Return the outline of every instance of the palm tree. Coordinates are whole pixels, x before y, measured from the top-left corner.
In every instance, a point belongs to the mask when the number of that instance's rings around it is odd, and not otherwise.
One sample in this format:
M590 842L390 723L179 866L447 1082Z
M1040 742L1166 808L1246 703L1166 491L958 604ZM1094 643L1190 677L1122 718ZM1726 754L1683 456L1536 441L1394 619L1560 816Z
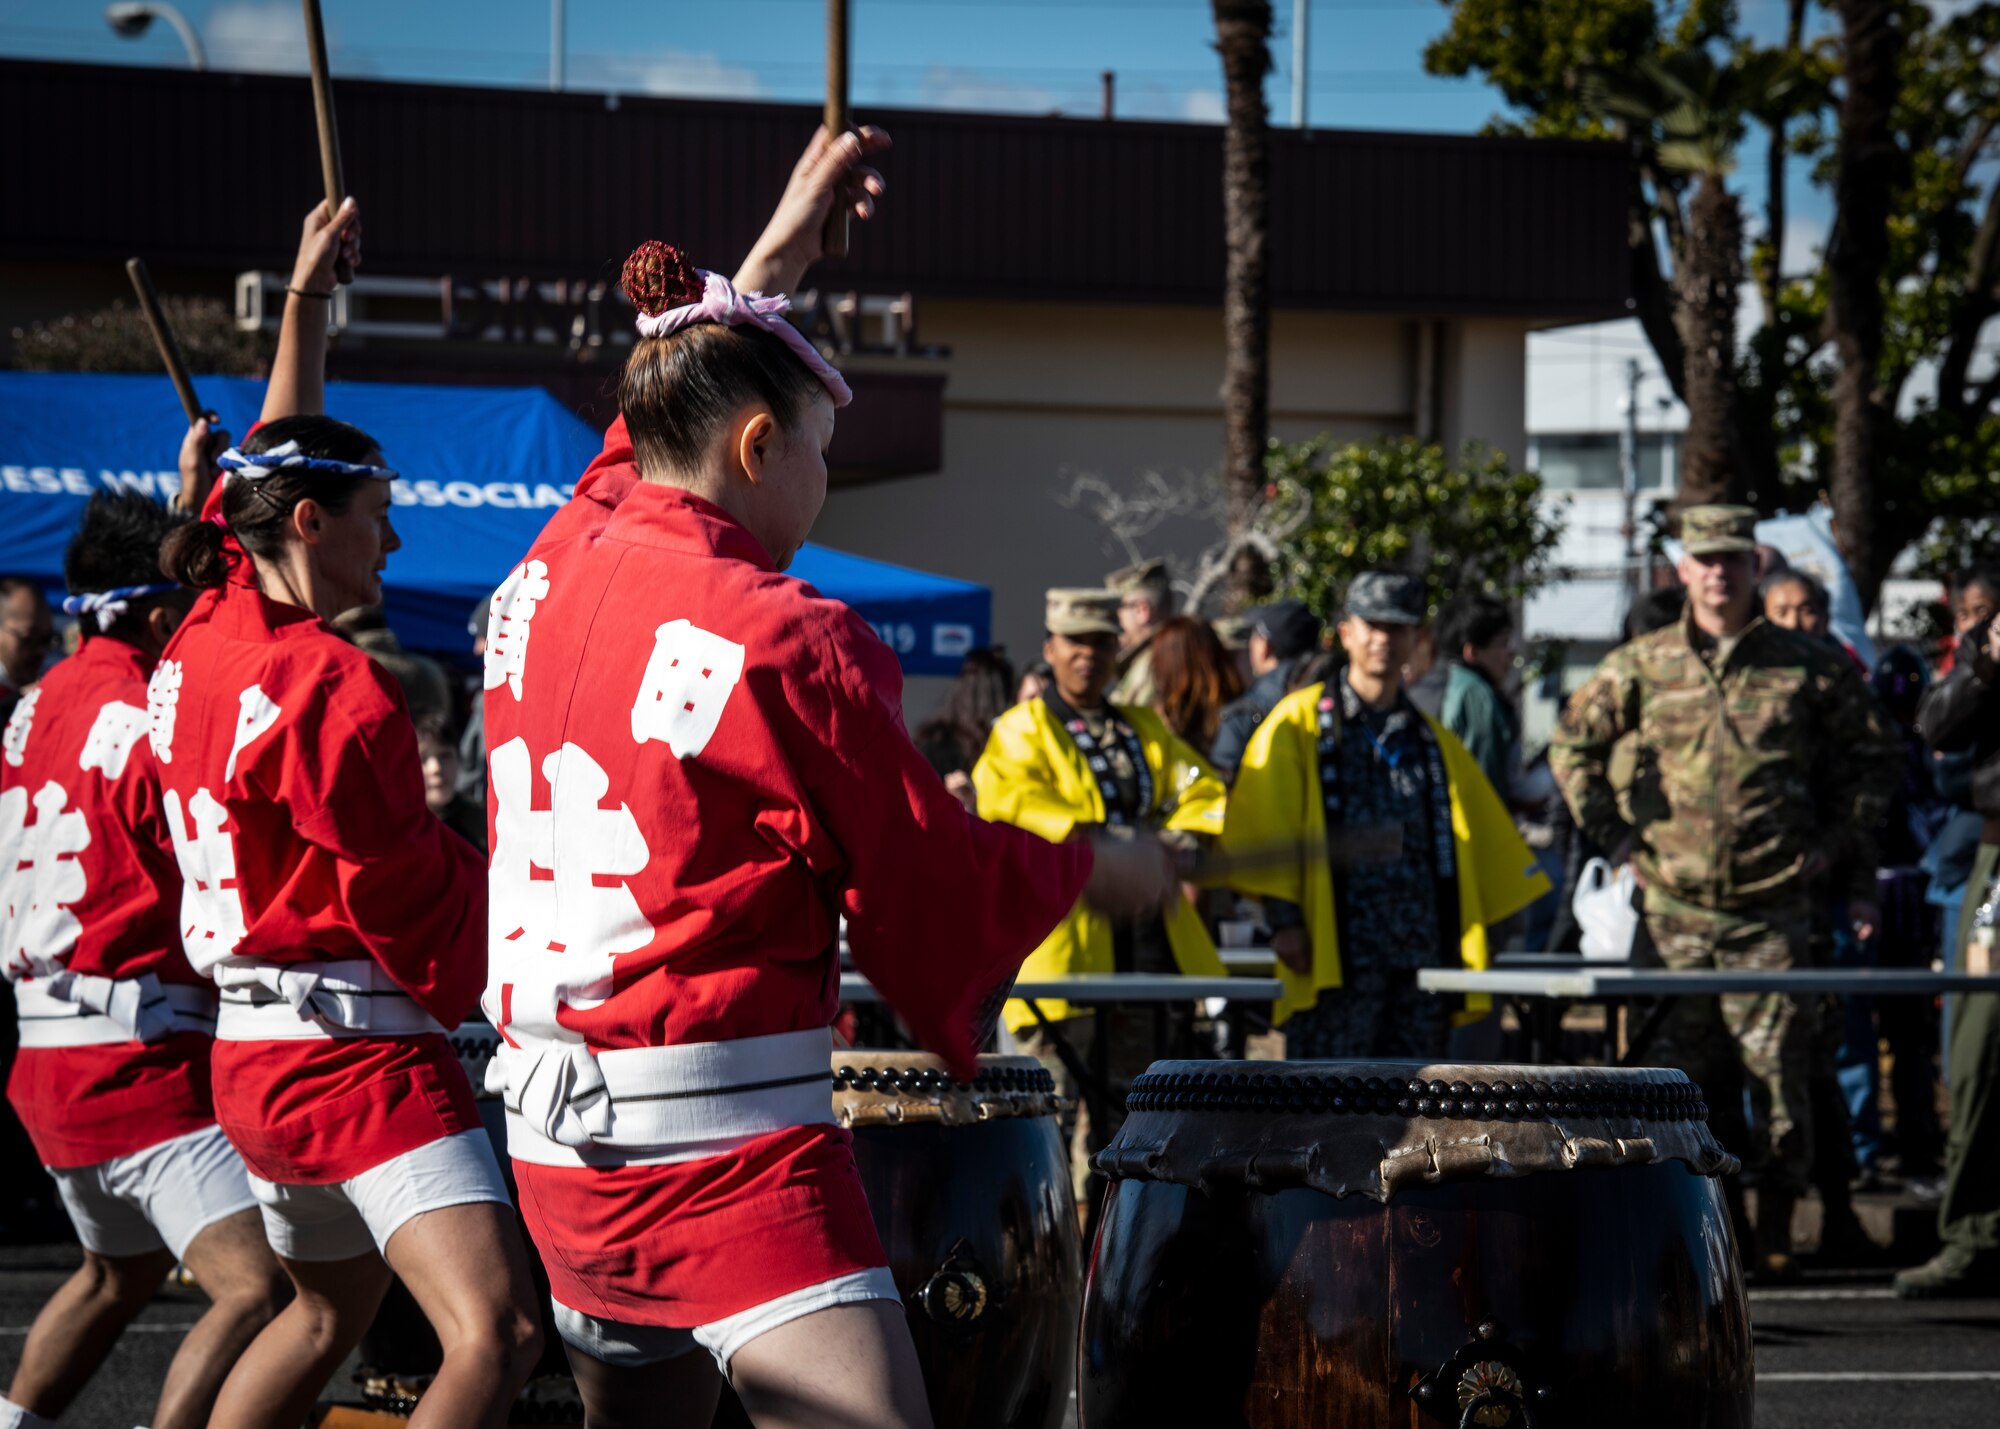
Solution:
M1273 14L1269 0L1212 0L1225 83L1227 120L1223 174L1225 241L1225 362L1222 389L1225 449L1223 475L1231 556L1227 603L1230 610L1241 610L1271 589L1268 565L1247 540L1266 484L1264 462L1268 433L1270 295L1267 271L1269 134L1263 84L1271 68L1269 46Z
M1727 185L1749 117L1780 107L1797 79L1795 63L1783 50L1756 51L1721 62L1703 48L1642 60L1631 71L1594 71L1584 78L1584 102L1619 125L1660 199L1654 210L1664 226L1673 261L1674 326L1684 352L1682 392L1689 412L1676 506L1743 501L1749 494L1750 463L1745 456L1737 387L1736 317L1744 276L1744 223L1739 197ZM1690 182L1694 188L1683 212L1678 192Z

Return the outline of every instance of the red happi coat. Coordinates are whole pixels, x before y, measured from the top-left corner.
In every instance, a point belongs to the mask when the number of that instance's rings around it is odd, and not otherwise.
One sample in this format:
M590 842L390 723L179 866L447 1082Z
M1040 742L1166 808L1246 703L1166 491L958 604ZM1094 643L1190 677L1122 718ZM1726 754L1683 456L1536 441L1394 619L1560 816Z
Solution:
M204 594L165 652L150 686L151 754L189 894L183 902L182 937L191 963L204 972L229 955L279 963L368 959L447 1029L471 1011L483 981L485 892L478 852L439 822L426 806L415 736L401 693L386 672L307 610L268 599L252 584L250 564L239 557L227 586ZM280 1183L323 1184L346 1179L408 1150L480 1125L469 1085L444 1036L217 1041L214 1050L216 1117L255 1174Z
M147 741L146 683L153 661L129 643L95 634L73 656L61 662L21 701L0 742L0 925L7 976L16 982L69 972L123 980L150 974L163 983L203 984L182 953L175 922L181 884L162 815L159 790L136 753ZM80 1167L136 1152L211 1124L208 1036L182 1030L149 1041L19 1050L8 1082L9 1097L44 1163L57 1168Z
M900 718L901 675L893 655L851 610L776 572L761 545L724 511L682 490L637 481L622 450L623 425L501 593L505 614L490 626L485 710L492 842L488 1014L515 1047L580 1037L592 1052L724 1041L828 1027L838 1004L837 920L844 913L855 958L923 1041L963 1069L971 1064L973 1008L1073 906L1090 868L1086 847L1054 844L967 816L910 743ZM831 1277L885 1263L852 1160L850 1138L829 1120L761 1136L721 1155L667 1164L514 1164L521 1205L561 1303L603 1318L675 1326L705 1324Z

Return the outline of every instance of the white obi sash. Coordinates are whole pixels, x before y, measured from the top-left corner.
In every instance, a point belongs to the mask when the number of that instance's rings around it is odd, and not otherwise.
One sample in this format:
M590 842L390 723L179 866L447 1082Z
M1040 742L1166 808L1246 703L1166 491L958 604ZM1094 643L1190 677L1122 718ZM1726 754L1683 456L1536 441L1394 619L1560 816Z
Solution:
M67 971L15 984L21 1047L41 1049L156 1041L178 1030L214 1034L217 1016L215 990L209 987L161 983L152 972L131 978L114 978Z
M509 1156L528 1163L559 1166L661 1164L716 1156L757 1137L798 1126L831 1123L831 1028L816 1029L681 1046L592 1051L580 1042L540 1042L528 1047L501 1046L487 1068L486 1086L506 1101Z
M215 1035L222 1040L241 1041L418 1036L447 1030L391 981L373 960L360 959L277 964L246 958L228 958L215 965L211 974L219 989L219 1015Z

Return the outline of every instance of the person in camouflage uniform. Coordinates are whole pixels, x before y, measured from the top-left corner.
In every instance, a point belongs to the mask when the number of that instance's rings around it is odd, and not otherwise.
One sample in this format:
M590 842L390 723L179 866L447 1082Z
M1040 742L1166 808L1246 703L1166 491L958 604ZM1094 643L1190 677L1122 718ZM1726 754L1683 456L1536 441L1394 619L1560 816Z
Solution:
M1155 633L1173 614L1172 585L1166 561L1153 558L1108 574L1105 587L1119 597L1120 648L1115 679L1108 696L1114 704L1151 707L1157 692L1152 670L1152 641Z
M1664 962L1671 968L1778 969L1809 965L1814 908L1832 877L1842 879L1857 928L1875 924L1875 836L1901 772L1901 751L1854 664L1825 644L1765 623L1756 612L1754 512L1744 507L1704 506L1683 513L1680 575L1689 592L1683 620L1614 650L1568 704L1550 750L1550 764L1580 829L1618 861L1628 857L1644 893L1645 922ZM1651 1058L1683 1069L1703 1085L1720 1133L1743 1148L1759 1188L1758 1270L1775 1278L1791 1274L1790 1220L1797 1197L1807 1186L1812 1157L1811 1083L1817 1023L1815 999L1770 993L1675 999L1650 1052ZM1613 744L1636 730L1639 756L1626 819L1606 772ZM1730 1123L1747 1083L1756 1126L1747 1134Z

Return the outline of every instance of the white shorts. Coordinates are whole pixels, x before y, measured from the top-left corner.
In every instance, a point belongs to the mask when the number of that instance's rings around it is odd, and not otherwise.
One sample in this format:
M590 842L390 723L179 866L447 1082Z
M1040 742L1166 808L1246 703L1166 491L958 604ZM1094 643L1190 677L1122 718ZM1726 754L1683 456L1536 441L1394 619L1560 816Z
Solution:
M723 1319L689 1329L635 1324L598 1319L552 1300L556 1329L566 1344L610 1365L635 1368L676 1358L698 1348L707 1349L726 1378L734 1355L756 1337L812 1313L837 1306L883 1299L901 1304L901 1295L888 1268L882 1267L841 1276L794 1291Z
M220 1128L212 1125L130 1154L85 1167L49 1170L84 1248L112 1258L134 1257L166 1248L179 1259L202 1229L256 1204L243 1161Z
M329 1184L303 1185L273 1183L251 1174L248 1183L262 1209L268 1242L275 1253L287 1259L312 1262L338 1261L385 1249L392 1235L407 1221L425 1212L457 1205L488 1202L512 1205L486 1132L476 1128L439 1139L392 1158L346 1180Z

